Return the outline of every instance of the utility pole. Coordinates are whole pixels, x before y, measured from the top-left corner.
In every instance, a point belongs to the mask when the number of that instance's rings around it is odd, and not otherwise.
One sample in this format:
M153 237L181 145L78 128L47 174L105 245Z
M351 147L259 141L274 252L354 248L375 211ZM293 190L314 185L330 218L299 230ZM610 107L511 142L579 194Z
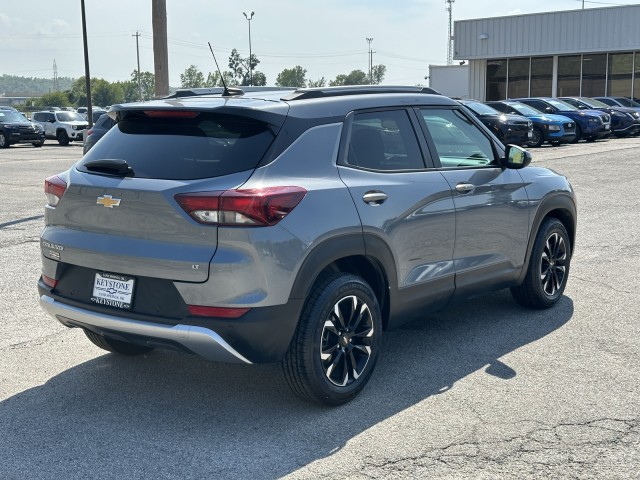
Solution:
M139 49L139 39L140 35L138 31L136 31L136 34L131 36L137 37L136 38L137 62L137 81L138 85L139 101L143 101L141 82L140 62Z
M253 85L252 74L252 59L251 38L251 21L254 15L254 12L252 11L249 16L244 12L243 13L248 22L249 32L249 65L250 81L249 85L251 86Z
M368 43L369 71L369 83L373 85L372 68L372 55L373 53L371 48L371 44L373 40L373 38L371 37L367 37L366 40Z
M167 96L169 92L168 57L167 36L166 0L152 0L152 16L153 38L154 62L155 84L155 96L159 98Z
M87 32L86 25L85 4L84 0L81 0L81 9L82 23L83 37L84 51L85 73L85 79L87 102L87 114L88 128L91 128L93 126L92 113L92 105L91 88L90 77L89 62L88 51Z
M452 9L452 5L455 0L445 0L446 5L446 10L448 13L448 27L447 50L447 65L451 65L453 62L453 34Z

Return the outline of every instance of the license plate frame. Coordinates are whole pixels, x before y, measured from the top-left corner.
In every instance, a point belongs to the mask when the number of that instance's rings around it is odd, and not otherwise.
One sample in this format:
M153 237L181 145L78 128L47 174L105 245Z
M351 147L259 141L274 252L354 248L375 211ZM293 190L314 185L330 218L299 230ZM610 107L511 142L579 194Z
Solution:
M106 272L96 272L94 278L91 298L91 302L101 305L129 311L132 307L136 281L134 277Z

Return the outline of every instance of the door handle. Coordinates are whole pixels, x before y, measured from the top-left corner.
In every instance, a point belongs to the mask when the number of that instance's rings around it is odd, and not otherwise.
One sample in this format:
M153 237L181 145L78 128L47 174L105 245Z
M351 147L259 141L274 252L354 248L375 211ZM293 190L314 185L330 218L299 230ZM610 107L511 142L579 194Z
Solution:
M372 206L381 205L388 197L384 192L378 191L369 191L364 194L362 198L364 202Z
M462 182L464 183L458 183L455 188L457 192L463 194L467 194L471 192L475 189L475 185L474 185L470 183L466 183Z

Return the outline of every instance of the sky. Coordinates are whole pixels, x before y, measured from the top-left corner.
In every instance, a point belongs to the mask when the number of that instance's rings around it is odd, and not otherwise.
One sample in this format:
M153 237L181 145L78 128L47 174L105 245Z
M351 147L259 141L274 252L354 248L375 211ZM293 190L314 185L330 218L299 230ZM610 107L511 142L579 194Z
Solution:
M226 0L166 0L169 56L169 84L174 87L180 87L180 75L192 64L206 75L216 68L206 43L210 41L222 70L227 70L228 56L235 47L243 57L249 55L249 23L251 30L251 49L261 62L256 69L266 74L268 85L274 85L279 71L300 65L307 70L306 79L317 80L323 77L328 81L357 69L368 71L368 38L372 38L373 65L384 64L387 69L383 84L408 85L425 84L429 64L445 65L447 54L448 16L446 0ZM79 77L84 75L84 62L80 0L35 1L24 3L18 1L0 0L0 74L47 78L53 78L53 65L55 60L58 77ZM131 79L131 73L137 68L135 32L139 32L140 69L153 72L151 0L85 0L90 70L91 76L112 81ZM453 21L479 18L582 9L583 0L532 0L515 2L500 0L453 0ZM585 1L584 9L634 4L640 1ZM255 12L250 23L242 13Z

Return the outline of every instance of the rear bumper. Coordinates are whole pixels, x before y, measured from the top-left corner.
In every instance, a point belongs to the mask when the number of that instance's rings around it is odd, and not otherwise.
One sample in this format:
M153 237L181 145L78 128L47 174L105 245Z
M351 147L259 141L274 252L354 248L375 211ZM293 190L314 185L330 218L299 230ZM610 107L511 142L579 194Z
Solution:
M266 363L281 361L288 349L304 304L304 299L291 299L285 304L273 306L252 308L248 313L237 319L192 316L182 312L181 305L173 308L162 303L161 313L139 313L84 303L75 299L62 296L57 289L52 290L39 279L38 286L41 307L65 326L83 328L108 337L141 345L178 350L199 355L209 360L230 363ZM176 299L164 290L161 294L172 302Z
M85 328L102 334L106 331L121 334L168 341L181 346L192 352L210 360L231 363L253 363L235 350L217 333L209 329L197 326L180 324L172 326L158 323L145 322L108 315L85 310L64 304L46 295L41 295L40 304L45 311L67 327L76 327Z

